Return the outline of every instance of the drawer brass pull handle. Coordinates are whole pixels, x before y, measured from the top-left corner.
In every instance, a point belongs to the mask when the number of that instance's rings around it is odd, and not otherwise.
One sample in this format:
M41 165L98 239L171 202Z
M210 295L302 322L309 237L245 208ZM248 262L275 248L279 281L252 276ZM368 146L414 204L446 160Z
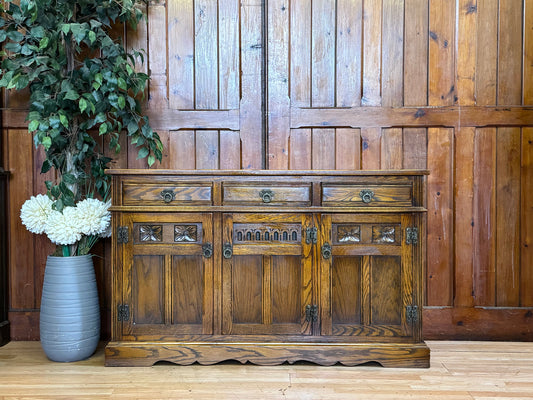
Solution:
M331 257L332 253L331 245L329 243L325 243L322 247L321 251L322 255L323 258L327 260L328 259Z
M371 202L374 196L374 192L372 190L364 189L359 193L359 195L364 203L368 203L367 204Z
M165 189L161 191L160 195L161 197L165 203L169 203L175 199L175 194L173 190L169 189Z
M259 192L259 195L264 203L270 203L272 200L274 196L274 192L272 190L268 189L264 189Z
M202 251L203 257L207 258L211 258L213 253L213 248L211 243L210 242L206 242L202 247Z
M233 252L231 243L225 243L223 247L223 257L227 259L230 259L232 256Z

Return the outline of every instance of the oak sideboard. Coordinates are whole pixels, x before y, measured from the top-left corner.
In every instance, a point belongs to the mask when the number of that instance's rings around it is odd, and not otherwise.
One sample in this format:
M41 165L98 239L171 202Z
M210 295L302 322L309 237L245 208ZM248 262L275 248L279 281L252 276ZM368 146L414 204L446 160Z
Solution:
M272 365L303 360L322 365L341 363L349 366L375 361L386 367L429 367L430 352L422 338L422 287L425 252L425 210L424 198L426 171L412 170L388 171L286 171L264 170L211 171L138 170L109 170L112 177L113 219L112 260L112 337L105 350L106 366L149 366L161 360L183 365L194 363L211 364L227 360Z

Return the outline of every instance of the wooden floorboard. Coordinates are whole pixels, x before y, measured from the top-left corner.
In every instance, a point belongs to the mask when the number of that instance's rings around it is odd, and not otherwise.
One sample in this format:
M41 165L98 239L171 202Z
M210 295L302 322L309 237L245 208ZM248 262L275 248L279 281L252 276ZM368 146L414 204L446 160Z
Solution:
M212 366L160 364L149 368L104 367L103 346L89 360L73 363L57 363L48 361L38 342L12 342L0 348L0 400L29 399L203 399L307 399L395 399L473 399L478 400L533 399L533 343L499 342L427 341L431 351L431 369L398 369L375 366L346 367L342 366L322 367L306 363L266 367L228 362Z

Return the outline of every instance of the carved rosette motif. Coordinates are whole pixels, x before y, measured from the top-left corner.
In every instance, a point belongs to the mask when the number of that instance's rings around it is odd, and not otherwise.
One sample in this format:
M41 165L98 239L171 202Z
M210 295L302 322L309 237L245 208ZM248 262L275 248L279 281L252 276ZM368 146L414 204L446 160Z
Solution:
M139 237L141 242L162 242L162 233L163 229L162 225L140 225L139 230Z
M395 234L396 230L395 226L378 226L372 226L372 243L381 243L390 244L396 242Z
M196 242L198 237L198 230L196 225L175 225L174 230L174 242Z
M357 243L361 242L361 225L337 225L337 236L338 242L343 243Z

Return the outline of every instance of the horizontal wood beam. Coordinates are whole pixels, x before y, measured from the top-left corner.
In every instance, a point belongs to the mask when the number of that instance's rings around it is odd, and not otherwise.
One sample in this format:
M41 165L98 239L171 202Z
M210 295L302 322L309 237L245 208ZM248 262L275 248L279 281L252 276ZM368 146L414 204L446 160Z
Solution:
M150 124L154 130L168 130L170 131L184 129L199 129L228 130L239 131L239 110L179 110L161 109L163 110L147 109L146 114L150 120ZM2 128L26 128L28 124L26 120L27 110L16 109L2 110Z
M424 307L423 314L423 336L425 340L502 340L533 341L533 308L486 308L478 307L474 308L430 307Z
M239 110L235 109L231 110L179 110L166 109L162 110L146 110L146 114L150 118L150 123L153 129L169 130L170 131L184 129L201 129L224 130L231 130L235 131L239 130L240 125L239 118Z
M468 107L413 107L397 108L375 107L331 108L291 108L291 128L322 127L341 127L360 128L383 127L430 127L434 126L447 127L455 127L459 126L468 127L503 126L533 126L533 107L483 107L472 106Z
M345 127L355 128L390 127L510 127L533 126L533 107L483 107L473 106L457 107L408 107L400 108L378 107L328 108L291 108L291 118L290 125L291 129L304 128ZM165 109L161 110L149 109L145 113L150 119L151 126L156 130L204 129L227 130L237 131L240 129L239 110L177 110ZM28 111L19 109L2 110L2 127L7 128L21 128L27 126L26 117Z

